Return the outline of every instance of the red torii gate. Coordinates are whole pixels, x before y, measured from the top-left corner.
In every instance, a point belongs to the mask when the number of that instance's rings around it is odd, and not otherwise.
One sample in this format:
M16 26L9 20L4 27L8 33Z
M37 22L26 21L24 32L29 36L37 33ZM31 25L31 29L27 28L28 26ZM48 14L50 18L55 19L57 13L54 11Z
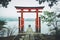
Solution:
M23 18L23 14L24 12L36 12L35 26L36 26L36 32L40 32L41 23L40 23L40 17L38 17L38 12L40 12L41 13L42 12L41 9L43 9L44 8L44 6L41 6L41 7L19 7L19 6L15 6L16 9L20 11L17 11L17 13L21 13L21 17L19 17L19 33L24 31L24 18ZM28 10L28 11L25 11L25 10ZM35 10L35 11L32 11L32 10ZM40 10L40 11L39 11Z

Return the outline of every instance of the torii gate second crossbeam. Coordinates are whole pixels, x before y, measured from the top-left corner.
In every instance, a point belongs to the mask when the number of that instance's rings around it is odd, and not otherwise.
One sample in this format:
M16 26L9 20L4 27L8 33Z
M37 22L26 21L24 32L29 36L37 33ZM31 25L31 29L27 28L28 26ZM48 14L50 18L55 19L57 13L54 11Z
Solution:
M35 26L36 27L36 32L40 32L40 28L41 28L40 17L38 17L38 13L40 12L40 13L42 12L41 9L43 9L44 8L44 6L41 6L41 7L20 7L20 6L15 6L16 9L20 11L17 11L17 13L21 13L21 17L19 17L19 32L23 32L24 31L24 18L23 18L23 14L24 12L35 12L36 13ZM28 11L25 11L25 10L28 10ZM35 11L32 11L32 10L35 10ZM40 10L40 11L39 11Z

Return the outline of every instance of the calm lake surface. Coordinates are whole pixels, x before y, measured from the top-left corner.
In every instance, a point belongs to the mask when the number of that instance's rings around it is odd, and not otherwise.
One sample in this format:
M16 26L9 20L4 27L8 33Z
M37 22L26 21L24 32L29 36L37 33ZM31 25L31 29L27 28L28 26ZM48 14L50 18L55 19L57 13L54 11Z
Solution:
M14 34L18 34L18 23L20 22L16 21L7 21L7 24L4 26L10 28L14 30L15 27L16 30ZM34 32L35 30L35 21L25 21L24 23L25 25L24 26L24 30L25 32L28 26L28 25L32 25L31 26ZM43 34L49 33L49 29L46 25L45 23L41 23L41 33L45 33Z

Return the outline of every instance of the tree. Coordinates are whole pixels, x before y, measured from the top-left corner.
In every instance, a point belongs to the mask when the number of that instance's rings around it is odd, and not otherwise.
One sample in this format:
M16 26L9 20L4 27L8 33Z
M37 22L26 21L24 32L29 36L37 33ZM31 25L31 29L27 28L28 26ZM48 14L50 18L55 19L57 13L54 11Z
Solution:
M11 0L0 0L0 4L2 4L2 8L3 7L7 8L7 6Z
M17 28L15 26L12 28L11 29L9 25L9 27L4 27L4 24L5 26L7 22L4 20L6 19L0 18L0 32L1 34L0 35L3 36L4 36L4 33L7 33L7 36L11 36L16 32Z
M0 18L0 30L3 30L1 29L6 27L3 26L6 24L5 20L1 20Z
M57 17L60 17L60 14L58 15L55 14L57 13L45 11L43 16L42 14L41 17L42 21L47 23L48 26L54 25L52 26L55 28L50 30L55 30L56 31L55 34L57 37L58 30L57 26L58 28L57 23L58 22Z
M17 29L15 26L11 28L10 29L10 25L9 28L7 27L8 28L7 32L7 36L13 36Z
M49 3L48 5L50 8L59 1L56 0L35 0L39 2L39 4L44 3L46 1Z
M1 36L3 36L5 31L7 30L4 30L8 28L4 27L5 23L6 24L5 20L1 19L0 20L0 30Z
M39 2L39 4L44 3L46 1L49 3L48 6L51 7L59 1L56 0L35 0ZM7 6L11 0L0 0L0 4L2 4L2 6L7 8Z

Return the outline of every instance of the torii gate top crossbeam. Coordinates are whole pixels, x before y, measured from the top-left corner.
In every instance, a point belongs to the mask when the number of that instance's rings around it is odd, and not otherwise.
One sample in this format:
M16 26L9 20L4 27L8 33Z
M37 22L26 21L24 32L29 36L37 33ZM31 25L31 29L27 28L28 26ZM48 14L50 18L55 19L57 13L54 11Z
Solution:
M28 8L37 9L45 8L43 7L45 6L37 7L26 7L14 6L19 9L25 8L24 9Z
M45 6L37 7L25 7L15 6L15 8L21 10L21 11L17 11L18 13L22 11L24 12L34 12L38 11L39 12L43 12L41 11L44 7ZM24 11L24 10L28 10L29 11ZM34 10L36 11L31 11Z

